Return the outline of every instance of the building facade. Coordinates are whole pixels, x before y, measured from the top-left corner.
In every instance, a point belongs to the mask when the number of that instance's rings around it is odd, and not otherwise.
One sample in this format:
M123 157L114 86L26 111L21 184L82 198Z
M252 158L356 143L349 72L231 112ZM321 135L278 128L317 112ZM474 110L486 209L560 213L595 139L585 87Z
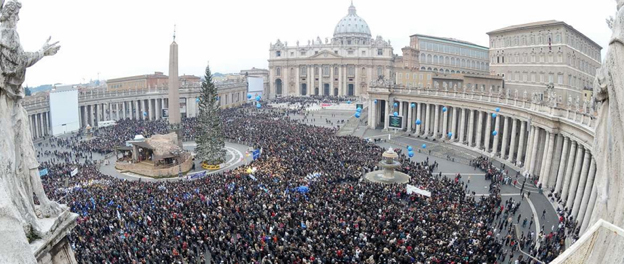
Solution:
M564 22L551 20L511 26L486 33L490 36L490 60L492 73L504 77L507 89L525 91L536 93L543 98L546 86L553 83L558 103L565 104L582 100L584 89L591 89L596 70L601 64L601 47L583 34Z
M339 21L335 28L333 38L325 38L324 43L319 36L316 40L309 40L307 44L301 44L297 41L295 46L288 46L287 42L278 41L270 45L269 64L269 89L268 98L273 98L281 96L308 96L312 95L333 96L367 96L367 89L370 82L377 79L381 76L387 78L392 76L394 56L391 44L380 36L373 39L367 23L357 15L355 7L351 5L346 16Z
M108 91L142 90L143 89L154 89L168 86L168 81L169 77L161 72L155 72L154 74L150 74L110 79L106 81ZM179 83L183 86L191 86L199 84L201 81L200 77L195 76L191 75L183 75L179 77Z

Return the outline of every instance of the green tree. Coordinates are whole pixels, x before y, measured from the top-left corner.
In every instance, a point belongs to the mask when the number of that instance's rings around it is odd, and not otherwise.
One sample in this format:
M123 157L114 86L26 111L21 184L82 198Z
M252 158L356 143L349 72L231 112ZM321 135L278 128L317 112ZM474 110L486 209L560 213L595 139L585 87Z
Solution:
M199 106L199 112L196 130L196 140L197 146L196 148L197 158L211 165L221 164L225 159L224 140L222 126L222 121L220 115L220 110L217 98L217 90L212 80L212 75L208 64L205 71L205 76L202 82L201 90L198 102Z

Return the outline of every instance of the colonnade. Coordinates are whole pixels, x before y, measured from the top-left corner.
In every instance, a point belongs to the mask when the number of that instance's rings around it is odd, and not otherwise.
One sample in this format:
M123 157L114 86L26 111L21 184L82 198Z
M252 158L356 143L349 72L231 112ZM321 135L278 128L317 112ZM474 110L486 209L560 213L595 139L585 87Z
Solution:
M162 109L168 108L168 98L153 98L151 99L142 99L113 102L97 102L93 104L86 104L80 107L80 117L81 127L92 126L98 126L99 123L103 121L116 121L121 119L148 120L158 120L162 118Z
M369 127L393 130L390 126L390 116L396 112L402 119L402 129L410 136L459 145L515 166L520 167L524 176L537 176L537 185L561 198L563 204L579 224L586 225L590 216L586 212L592 210L596 200L594 183L596 170L596 163L591 152L591 146L585 142L581 142L574 134L538 123L530 117L517 117L506 109L479 109L450 105L442 105L431 102L420 102L413 99L409 100L394 99L388 100L372 98L369 103Z
M29 125L31 134L33 138L38 138L46 136L50 134L51 129L50 124L51 124L50 119L49 110L44 112L29 114Z

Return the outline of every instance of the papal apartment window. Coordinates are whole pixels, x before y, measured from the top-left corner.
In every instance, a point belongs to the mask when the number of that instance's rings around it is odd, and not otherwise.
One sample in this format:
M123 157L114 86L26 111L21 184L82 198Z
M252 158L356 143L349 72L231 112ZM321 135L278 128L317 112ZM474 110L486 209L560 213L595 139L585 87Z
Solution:
M377 51L378 55L383 55L383 49L378 49Z
M363 57L364 56L366 55L366 51L363 51L361 52Z
M294 56L294 52L292 52L291 51L290 56Z
M306 52L300 52L301 57L302 56L305 56L306 54Z
M276 76L281 76L281 69L282 68L278 67L276 69Z
M348 51L348 52L349 55L353 55L355 53L352 51Z
M276 56L279 57L281 56L281 51L276 51Z
M338 50L335 50L334 53L337 54L338 54Z

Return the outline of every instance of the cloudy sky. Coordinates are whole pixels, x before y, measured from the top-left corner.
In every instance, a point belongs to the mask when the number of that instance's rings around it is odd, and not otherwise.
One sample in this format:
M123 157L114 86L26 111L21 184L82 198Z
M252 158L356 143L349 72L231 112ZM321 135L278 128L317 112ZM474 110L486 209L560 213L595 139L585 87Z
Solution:
M23 0L18 29L25 51L38 50L49 35L61 42L62 48L56 56L45 59L28 70L26 84L30 86L53 83L76 83L99 78L104 79L151 73L155 71L168 72L168 49L172 39L174 24L177 25L177 42L179 46L180 74L203 75L204 68L209 61L213 72L230 73L253 67L266 68L269 44L279 39L293 45L298 40L305 44L310 39L331 37L336 24L346 13L351 0L317 0L311 1L289 0L224 0L220 1L182 0L171 1L156 0ZM615 14L615 0L441 0L435 1L413 0L354 0L358 15L366 20L374 36L380 35L391 41L396 53L409 44L409 35L418 33L460 39L488 46L487 31L515 24L554 19L565 21L605 48L611 33L604 19Z

